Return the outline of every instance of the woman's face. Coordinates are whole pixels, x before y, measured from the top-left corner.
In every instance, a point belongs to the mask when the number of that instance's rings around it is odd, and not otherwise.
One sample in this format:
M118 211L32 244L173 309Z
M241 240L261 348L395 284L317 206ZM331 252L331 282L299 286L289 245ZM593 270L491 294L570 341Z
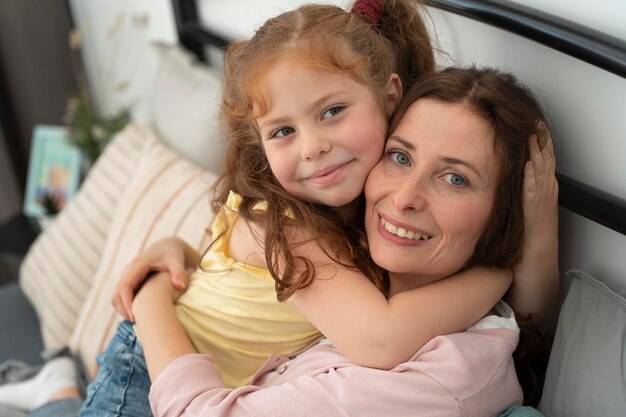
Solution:
M371 172L364 187L367 203L365 224L372 257L377 264L389 271L392 279L392 290L405 290L433 282L457 272L469 258L489 218L495 197L499 167L494 148L494 133L486 120L463 104L453 104L429 98L422 98L408 108L397 127L391 134L381 160Z

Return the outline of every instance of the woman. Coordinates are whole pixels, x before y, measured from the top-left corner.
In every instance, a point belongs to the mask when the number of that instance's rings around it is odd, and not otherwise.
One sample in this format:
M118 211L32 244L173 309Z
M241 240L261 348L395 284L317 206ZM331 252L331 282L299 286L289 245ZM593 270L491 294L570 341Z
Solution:
M522 181L525 170L529 179L525 192L525 214L548 213L541 233L530 231L527 241L535 236L552 235L545 249L556 255L556 189L553 160L548 148L541 152L536 140L528 144L528 137L535 135L543 144L547 138L541 110L530 93L512 77L493 70L452 69L426 77L411 89L401 103L382 159L366 181L366 225L372 258L388 271L388 295L444 280L450 275L473 265L513 267L519 262L524 242L524 211L522 207ZM225 388L210 356L197 354L173 313L175 295L166 273L149 279L135 299L133 309L152 380L151 401L155 416L186 415L290 415L461 415L492 416L523 400L511 356L518 339L518 328L509 307L500 302L491 314L463 333L433 338L406 363L387 371L356 366L345 359L326 338L294 357L272 356L248 385L233 390ZM545 283L537 291L551 288L554 283ZM39 409L32 415L50 415ZM532 162L524 168L530 152ZM418 232L423 239L413 239Z

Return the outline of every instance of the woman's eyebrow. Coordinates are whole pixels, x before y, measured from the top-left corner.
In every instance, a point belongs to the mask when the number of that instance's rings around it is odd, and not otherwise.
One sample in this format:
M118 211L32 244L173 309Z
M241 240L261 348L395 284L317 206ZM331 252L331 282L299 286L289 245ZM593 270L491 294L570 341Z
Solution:
M478 177L482 179L482 176L478 169L475 168L474 165L466 161L457 158L444 156L439 159L448 164L455 165L461 165L466 167L474 172Z
M388 138L388 142L393 141L399 142L402 145L406 148L410 150L415 151L415 146L410 142L396 135L393 135Z

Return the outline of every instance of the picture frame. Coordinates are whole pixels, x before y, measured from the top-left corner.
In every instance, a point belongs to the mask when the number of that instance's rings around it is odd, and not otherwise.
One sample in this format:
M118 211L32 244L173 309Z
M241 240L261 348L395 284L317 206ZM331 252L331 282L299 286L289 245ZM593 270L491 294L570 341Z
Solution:
M71 143L67 136L66 130L63 126L41 125L36 125L33 130L33 136L30 155L26 189L23 211L26 216L38 218L47 215L52 215L59 211L72 199L80 184L82 157L80 149Z

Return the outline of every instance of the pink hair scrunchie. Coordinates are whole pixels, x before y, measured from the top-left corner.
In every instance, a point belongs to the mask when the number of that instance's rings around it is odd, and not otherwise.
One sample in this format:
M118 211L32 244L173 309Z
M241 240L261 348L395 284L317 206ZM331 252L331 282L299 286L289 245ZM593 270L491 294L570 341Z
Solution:
M353 6L351 12L356 14L364 20L369 23L373 25L378 24L382 15L384 8L383 0L357 0Z

